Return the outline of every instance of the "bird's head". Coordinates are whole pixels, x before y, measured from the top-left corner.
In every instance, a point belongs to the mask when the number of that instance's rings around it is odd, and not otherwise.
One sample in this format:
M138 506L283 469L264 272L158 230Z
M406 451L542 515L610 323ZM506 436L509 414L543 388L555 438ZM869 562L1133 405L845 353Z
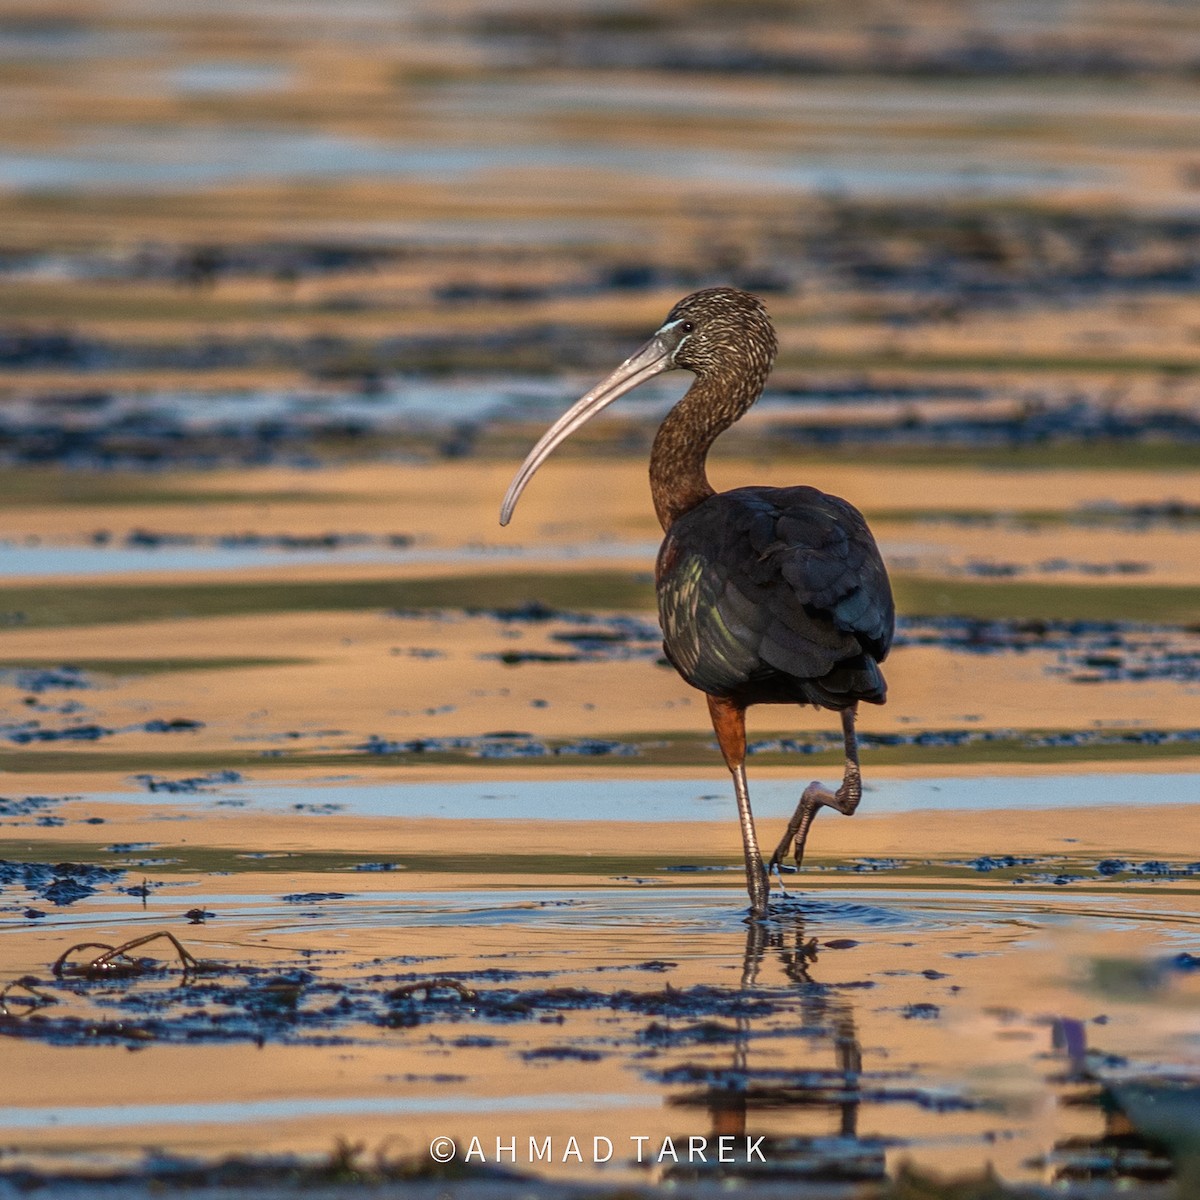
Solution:
M775 332L762 300L750 293L727 287L716 287L695 292L679 301L672 309L657 335L677 338L670 366L690 370L700 376L752 375L764 380L776 353Z
M690 370L703 380L717 385L712 394L721 399L726 424L736 420L757 398L776 354L776 336L766 309L758 297L730 287L718 287L697 291L679 301L653 336L611 374L572 406L539 440L512 481L501 507L500 524L506 525L526 484L552 451L581 426L621 396L657 374L674 369Z

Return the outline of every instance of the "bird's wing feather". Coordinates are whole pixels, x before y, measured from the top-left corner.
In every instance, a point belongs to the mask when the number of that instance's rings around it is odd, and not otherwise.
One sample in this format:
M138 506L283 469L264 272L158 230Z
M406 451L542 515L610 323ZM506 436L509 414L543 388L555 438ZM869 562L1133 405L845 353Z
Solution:
M659 603L666 655L684 677L695 686L716 695L739 686L761 665L754 649L759 615L728 581L720 565L701 554L685 551L673 554L669 572L660 570L672 543L669 537L660 556Z
M764 673L778 672L803 680L822 679L841 663L864 655L881 662L890 647L894 617L890 586L879 552L862 516L850 504L810 488L746 488L714 496L678 520L670 529L659 563L660 606L668 655L689 681L707 691L719 692L741 686Z

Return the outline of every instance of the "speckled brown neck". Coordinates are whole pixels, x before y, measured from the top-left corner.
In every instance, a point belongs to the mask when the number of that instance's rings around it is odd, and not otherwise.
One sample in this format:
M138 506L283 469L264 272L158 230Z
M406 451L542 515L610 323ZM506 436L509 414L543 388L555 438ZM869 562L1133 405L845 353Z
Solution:
M655 438L650 459L650 483L656 514L665 532L681 516L714 494L706 473L706 459L713 442L754 403L762 389L764 377L756 372L751 375L698 376L690 389L665 418Z
M684 399L666 417L655 438L649 468L652 497L657 516L665 532L676 519L715 493L706 476L706 458L712 443L721 430L714 430L709 437L699 438L694 423L689 420L687 400L700 384L698 380Z

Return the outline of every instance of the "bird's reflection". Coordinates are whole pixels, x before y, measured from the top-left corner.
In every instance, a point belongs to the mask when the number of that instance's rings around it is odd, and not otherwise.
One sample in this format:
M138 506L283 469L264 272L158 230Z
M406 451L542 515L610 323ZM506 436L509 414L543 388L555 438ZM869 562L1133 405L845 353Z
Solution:
M1079 1020L1063 1017L1051 1021L1051 1046L1053 1057L1063 1061L1066 1069L1049 1081L1060 1086L1059 1103L1068 1108L1098 1110L1103 1127L1093 1135L1070 1136L1057 1140L1043 1162L1048 1179L1055 1184L1095 1183L1164 1184L1176 1179L1180 1196L1200 1195L1200 1089L1194 1081L1164 1077L1106 1077L1104 1052L1088 1045L1088 1027Z
M750 998L759 992L768 973L780 970L797 1005L801 1036L771 1043L795 1048L802 1061L781 1060L768 1067L751 1067L749 1054L756 1017L750 1010L736 1016L731 1065L704 1071L705 1087L671 1095L668 1101L672 1106L708 1110L711 1139L732 1135L736 1145L745 1145L746 1135L764 1134L765 1163L746 1160L706 1167L726 1177L761 1176L827 1181L875 1181L886 1177L883 1141L860 1137L858 1128L861 1092L862 1053L853 1005L813 978L811 971L817 959L816 942L807 935L802 915L796 913L782 920L748 923L741 976L741 990ZM758 1118L790 1109L828 1111L833 1119L828 1133L811 1136L780 1136L759 1128ZM671 1169L669 1174L676 1177L697 1174L696 1163Z
M806 933L803 915L790 913L786 918L748 924L740 977L741 1004L724 1045L733 1045L729 1062L695 1061L672 1072L674 1081L685 1080L690 1086L667 1097L671 1107L707 1112L710 1144L725 1136L738 1147L761 1135L764 1162L742 1155L732 1162L680 1163L667 1170L668 1177L772 1178L843 1184L885 1181L888 1140L860 1127L865 1104L912 1101L914 1093L908 1082L887 1071L869 1070L864 1083L863 1055L854 1006L843 992L820 979L817 942ZM1180 1196L1200 1196L1200 1087L1194 1078L1129 1078L1106 1071L1107 1056L1089 1046L1082 1022L1061 1017L1050 1024L1051 1055L1066 1068L1049 1079L1063 1108L1096 1110L1098 1128L1091 1134L1061 1138L1040 1161L1046 1180L1056 1185L1176 1183ZM790 1111L794 1123L826 1122L821 1131L792 1135L784 1123Z

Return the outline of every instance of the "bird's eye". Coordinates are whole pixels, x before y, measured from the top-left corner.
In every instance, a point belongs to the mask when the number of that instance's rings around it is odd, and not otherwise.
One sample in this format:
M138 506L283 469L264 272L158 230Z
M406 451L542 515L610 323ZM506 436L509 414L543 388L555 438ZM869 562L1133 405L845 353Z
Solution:
M695 329L695 325L694 322L685 320L681 324L680 328L683 333L688 334L692 333Z

